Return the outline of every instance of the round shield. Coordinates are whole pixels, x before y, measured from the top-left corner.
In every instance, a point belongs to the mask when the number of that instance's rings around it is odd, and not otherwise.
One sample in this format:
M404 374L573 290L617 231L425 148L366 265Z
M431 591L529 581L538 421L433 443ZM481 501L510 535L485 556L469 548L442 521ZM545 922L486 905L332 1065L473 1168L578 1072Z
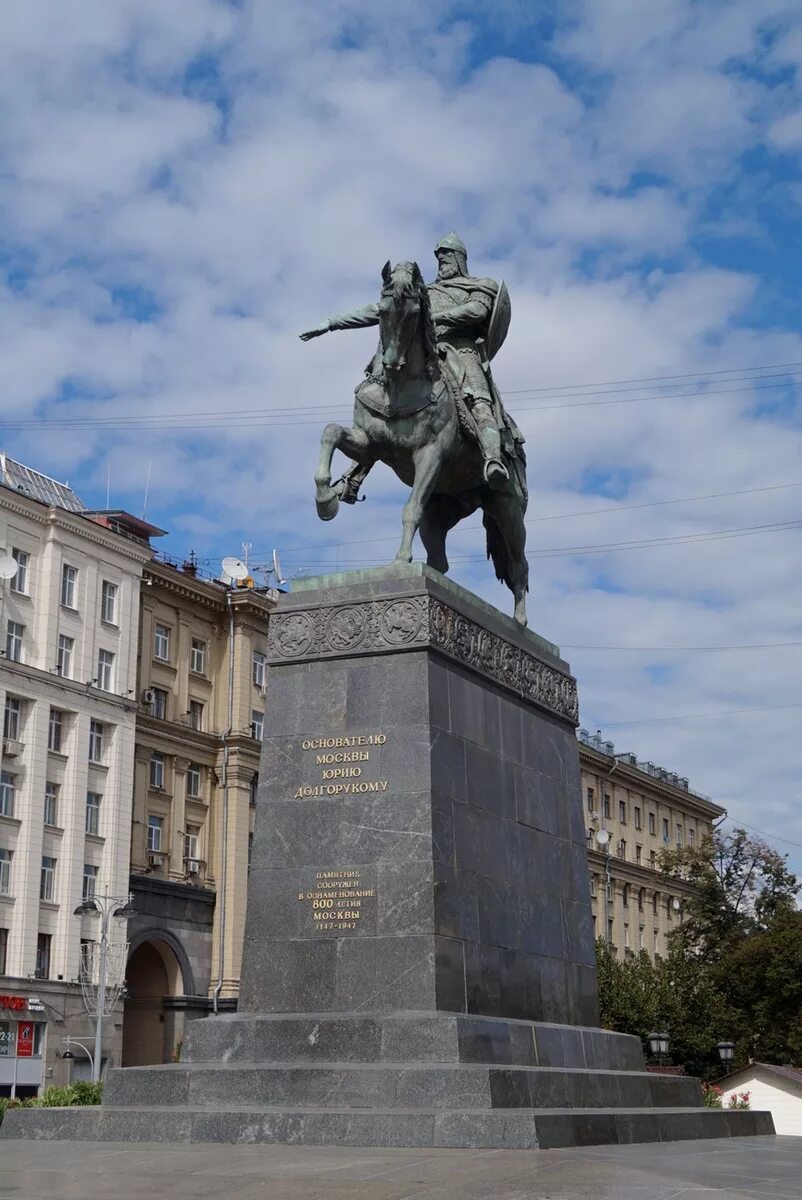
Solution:
M509 294L503 279L499 286L489 324L487 339L487 351L488 359L492 360L505 341L511 320L511 304Z

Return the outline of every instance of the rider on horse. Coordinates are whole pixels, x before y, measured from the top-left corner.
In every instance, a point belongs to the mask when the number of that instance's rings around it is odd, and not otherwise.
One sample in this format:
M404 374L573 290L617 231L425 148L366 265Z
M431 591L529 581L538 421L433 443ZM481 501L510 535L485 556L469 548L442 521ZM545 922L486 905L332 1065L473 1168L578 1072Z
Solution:
M468 423L481 448L485 479L492 486L502 485L509 477L503 451L513 460L517 456L523 458L522 444L524 440L516 424L504 409L490 370L490 361L503 342L509 323L509 299L505 287L490 279L473 277L468 274L466 247L453 231L439 241L434 251L438 262L437 279L427 287L443 370L456 402L464 404L469 415ZM372 326L379 323L378 304L370 305L330 319L321 326L302 335L304 340L335 330ZM356 500L356 490L368 471L360 468L341 497L346 501ZM375 368L375 359L368 372Z

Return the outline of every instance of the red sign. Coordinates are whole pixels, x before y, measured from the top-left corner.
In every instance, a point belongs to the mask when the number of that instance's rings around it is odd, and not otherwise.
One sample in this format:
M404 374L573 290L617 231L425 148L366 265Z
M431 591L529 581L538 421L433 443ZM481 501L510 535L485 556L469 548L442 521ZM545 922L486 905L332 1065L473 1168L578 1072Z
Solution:
M32 1057L33 1053L34 1035L34 1022L19 1022L17 1029L17 1057Z
M0 995L0 1007L12 1010L24 1010L27 1006L27 1000L23 997L7 995Z

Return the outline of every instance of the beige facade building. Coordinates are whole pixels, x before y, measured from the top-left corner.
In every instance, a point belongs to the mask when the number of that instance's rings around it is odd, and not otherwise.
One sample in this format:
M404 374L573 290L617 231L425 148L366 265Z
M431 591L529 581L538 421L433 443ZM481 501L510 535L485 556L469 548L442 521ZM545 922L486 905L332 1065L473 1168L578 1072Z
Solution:
M71 489L0 454L0 555L9 562L0 585L1 624L0 699L4 719L0 773L0 1094L31 1094L49 1079L63 1081L68 1066L58 1060L67 1036L91 1041L92 1024L85 1008L81 985L96 982L100 917L95 913L77 916L74 909L93 896L128 897L129 847L134 748L137 613L142 569L151 556L147 538L157 530L123 513L90 513ZM126 921L115 921L110 971L121 980L125 961ZM118 1060L121 1026L108 1019L102 1056ZM76 1048L76 1072L88 1075L86 1060Z
M165 1061L182 1041L184 1020L234 1005L237 995L245 916L248 869L263 726L267 625L275 594L252 586L252 580L232 589L216 580L200 578L194 565L152 561L145 569L140 606L135 765L131 835L131 883L138 916L129 923L128 998L125 1004L123 1065Z
M689 886L682 881L669 878L657 869L660 850L686 845L698 845L726 813L724 809L690 787L688 780L628 753L616 753L613 743L581 729L578 738L595 936L605 937L620 958L644 949L652 956L666 954L668 934L678 925Z

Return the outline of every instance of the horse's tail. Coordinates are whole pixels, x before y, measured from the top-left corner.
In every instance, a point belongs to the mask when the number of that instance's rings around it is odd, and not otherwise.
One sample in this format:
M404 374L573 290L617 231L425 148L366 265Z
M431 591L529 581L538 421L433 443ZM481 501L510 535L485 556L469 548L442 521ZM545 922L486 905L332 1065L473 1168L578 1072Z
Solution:
M483 523L486 533L487 558L492 561L497 579L512 589L513 585L511 574L511 567L509 555L506 544L494 519L488 512L484 510L483 517Z

